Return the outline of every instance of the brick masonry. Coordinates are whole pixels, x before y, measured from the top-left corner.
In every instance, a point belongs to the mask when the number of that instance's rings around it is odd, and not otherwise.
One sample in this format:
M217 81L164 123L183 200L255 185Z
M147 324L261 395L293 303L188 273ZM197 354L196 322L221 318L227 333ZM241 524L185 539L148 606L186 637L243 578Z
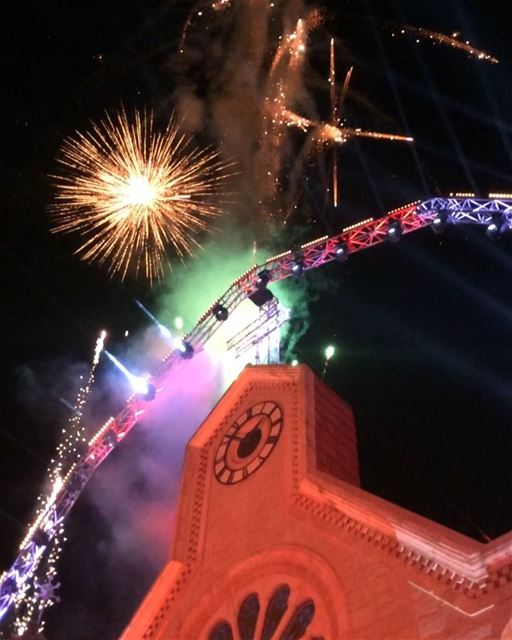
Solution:
M279 585L286 584L289 591L288 607L272 637L277 639L303 603L314 601L314 615L302 637L310 639L397 640L429 640L512 640L512 534L483 545L360 489L355 426L351 408L306 367L267 366L246 368L188 444L182 480L178 524L171 558L124 633L121 640L205 639L220 620L231 624L235 639L240 605L249 593L255 594L261 606L254 637L261 638L265 610ZM276 402L283 416L282 432L265 443L265 436L251 454L239 460L236 455L237 443L230 443L233 465L258 464L256 471L239 482L222 485L212 472L227 433L235 424L239 439L245 435L239 419L248 410L258 413Z

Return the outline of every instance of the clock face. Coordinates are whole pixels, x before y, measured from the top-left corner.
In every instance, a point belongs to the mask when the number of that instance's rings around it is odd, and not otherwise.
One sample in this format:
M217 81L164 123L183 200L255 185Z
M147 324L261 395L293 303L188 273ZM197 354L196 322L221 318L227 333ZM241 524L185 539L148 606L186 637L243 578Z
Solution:
M256 404L244 411L225 433L217 451L214 466L215 475L218 481L224 484L235 484L245 479L255 472L268 458L278 442L283 423L283 416L281 408L274 402L269 401Z

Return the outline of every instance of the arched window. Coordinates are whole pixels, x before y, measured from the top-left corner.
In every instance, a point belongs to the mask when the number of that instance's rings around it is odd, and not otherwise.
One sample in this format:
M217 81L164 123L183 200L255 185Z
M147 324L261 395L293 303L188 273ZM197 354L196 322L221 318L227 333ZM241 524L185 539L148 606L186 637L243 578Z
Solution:
M290 593L290 587L285 584L279 587L270 598L266 611L261 640L271 640L276 629L284 615L288 607L288 601Z
M278 637L274 634L287 615L291 591L289 585L283 583L271 595L265 608L261 635L256 639L255 635L261 607L258 594L254 592L246 596L238 609L236 622L238 629L240 640L299 640L303 637L315 614L315 605L312 599L307 599L298 605L289 617L284 630ZM209 635L209 640L234 640L233 629L235 625L225 619L216 623Z
M315 606L313 600L307 600L296 608L282 635L280 640L299 640L305 633L314 616L315 610Z
M233 634L231 626L226 620L219 622L214 626L209 635L209 640L234 640Z
M260 607L259 599L257 593L252 593L246 597L240 606L237 617L240 640L253 640L254 638Z

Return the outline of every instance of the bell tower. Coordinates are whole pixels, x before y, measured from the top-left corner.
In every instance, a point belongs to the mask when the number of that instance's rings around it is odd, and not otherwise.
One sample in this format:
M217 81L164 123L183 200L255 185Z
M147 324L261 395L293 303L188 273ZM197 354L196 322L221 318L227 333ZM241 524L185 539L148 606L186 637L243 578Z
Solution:
M123 634L122 640L206 639L211 640L283 639L386 638L464 638L478 623L490 632L478 638L498 637L510 617L510 581L490 600L481 600L492 573L481 544L369 494L360 488L354 419L351 408L305 366L247 366L188 444L182 478L177 530L171 558ZM511 536L506 541L494 541L494 571L510 568L512 557Z

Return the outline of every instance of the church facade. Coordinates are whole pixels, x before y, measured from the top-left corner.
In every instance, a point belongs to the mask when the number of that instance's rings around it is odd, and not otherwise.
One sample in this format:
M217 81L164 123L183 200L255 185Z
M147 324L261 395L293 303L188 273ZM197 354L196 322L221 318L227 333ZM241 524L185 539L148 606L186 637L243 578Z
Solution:
M360 489L355 427L351 408L304 365L246 367L188 444L183 471L177 529L171 558L122 635L122 640L164 640L179 639L234 640L265 639L353 640L404 639L512 640L512 532L484 545Z

